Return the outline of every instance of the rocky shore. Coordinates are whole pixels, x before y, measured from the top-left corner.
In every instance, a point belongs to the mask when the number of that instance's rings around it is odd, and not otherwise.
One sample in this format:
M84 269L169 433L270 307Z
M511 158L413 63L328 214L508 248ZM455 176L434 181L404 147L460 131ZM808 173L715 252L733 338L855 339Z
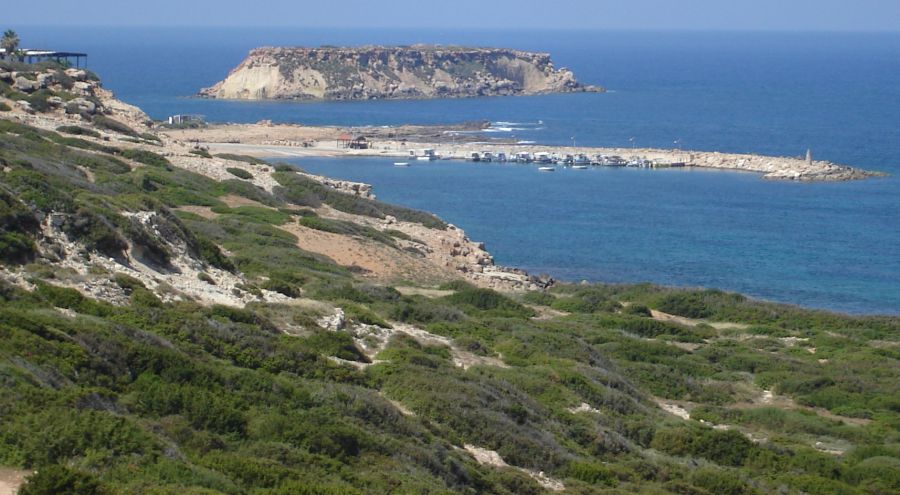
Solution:
M475 48L426 45L408 46L371 46L347 48L329 47L312 48L290 47L266 47L254 49L224 80L199 92L203 97L233 99L363 100L374 99L449 98L484 96L523 95L566 92L602 92L603 88L581 84L570 70L554 67L549 54L497 48Z
M9 86L8 97L0 95L0 103L9 109L0 113L1 119L49 133L76 132L79 138L57 138L95 156L107 152L117 154L120 165L136 171L150 166L145 163L148 156L165 161L167 165L223 183L237 180L236 170L248 187L272 195L281 187L276 175L278 169L271 164L233 155L216 156L175 131L160 132L144 112L115 98L92 74L81 70L43 70L0 71L0 81ZM522 271L497 266L483 244L469 239L463 230L451 225L441 229L387 215L384 219L360 214L351 214L323 205L313 209L319 218L339 221L397 235L392 246L349 234L328 233L290 223L277 228L298 238L298 247L352 269L362 277L383 282L402 280L424 283L439 283L462 278L479 286L503 290L533 290L552 285L552 279L534 277ZM266 290L257 295L238 289L249 284L244 275L210 267L196 257L182 238L166 235L169 212L148 210L119 212L125 219L158 237L165 250L171 254L170 267L164 270L145 260L137 246L128 248L125 260L107 256L85 256L86 247L63 232L70 213L54 213L41 218L36 248L40 255L82 279L74 287L85 294L114 302L127 303L127 293L110 281L92 282L91 269L125 274L157 292L164 301L192 299L211 304L244 304L255 301L284 302L284 295ZM371 185L310 174L297 170L296 176L333 190L368 200L376 199ZM247 138L262 140L276 136L278 126L254 125L227 129L233 140ZM223 196L218 200L229 208L248 208L276 212L276 208L233 194ZM177 209L212 220L219 215L208 206L188 205ZM0 277L21 286L29 286L26 273L0 269ZM86 166L77 169L90 182L97 180L96 173ZM12 170L0 155L0 172L6 173ZM330 137L330 131L314 131L317 139ZM458 125L457 129L468 129L481 124ZM203 275L215 279L215 284L204 282Z

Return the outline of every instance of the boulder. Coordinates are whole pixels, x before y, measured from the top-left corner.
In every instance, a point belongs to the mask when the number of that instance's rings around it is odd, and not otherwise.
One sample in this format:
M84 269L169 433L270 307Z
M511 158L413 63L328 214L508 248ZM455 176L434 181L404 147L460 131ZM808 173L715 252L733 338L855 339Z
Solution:
M92 96L94 93L95 85L89 82L78 81L74 83L73 90L75 93L87 96Z
M0 71L0 81L8 82L12 82L13 80L12 73L7 71Z
M38 85L42 89L54 84L55 80L54 74L50 73L42 73L37 75L36 81Z
M87 75L86 71L79 69L74 69L70 68L65 71L65 74L76 81L84 81L87 79Z
M51 96L46 99L47 103L51 105L51 106L58 107L62 106L64 104L64 100L60 97L56 96Z
M28 93L38 90L39 86L37 82L21 76L16 77L14 85L17 90Z
M84 98L75 98L66 105L66 113L71 114L88 114L92 115L97 113L97 105L93 102Z

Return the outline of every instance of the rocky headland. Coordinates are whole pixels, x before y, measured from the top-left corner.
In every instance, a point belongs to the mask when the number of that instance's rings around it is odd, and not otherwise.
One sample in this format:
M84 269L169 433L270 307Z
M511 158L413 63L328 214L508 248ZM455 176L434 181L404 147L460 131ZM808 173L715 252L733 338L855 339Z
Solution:
M161 131L143 111L119 100L92 74L83 70L23 66L21 70L0 71L0 136L11 141L0 146L0 179L16 176L19 162L48 173L61 174L78 189L105 191L110 180L135 175L145 191L155 192L172 182L194 181L221 190L215 199L176 201L163 204L122 206L104 203L100 223L116 226L113 216L124 226L114 236L119 249L98 256L88 242L72 231L74 223L86 222L87 207L38 211L17 223L34 226L27 231L32 251L28 259L50 262L72 274L67 284L88 296L122 302L128 293L105 277L91 272L120 273L133 278L165 300L193 300L208 304L243 304L255 301L285 301L290 299L274 290L248 291L239 289L260 282L243 273L211 265L200 256L195 241L179 233L177 214L190 214L211 221L248 209L278 216L293 203L278 198L286 186L278 181L298 180L323 196L337 193L344 203L356 203L357 213L342 211L322 201L302 213L319 219L309 227L292 220L274 225L277 233L296 239L297 250L350 269L364 279L383 281L403 280L433 283L464 279L478 286L506 290L540 289L552 283L513 269L497 267L483 244L470 240L462 230L431 217L414 215L412 220L380 212L371 185L319 176L238 155L213 156L190 140L174 139ZM19 135L30 135L44 146L66 146L53 151L70 161L58 165L43 156L20 158L11 152ZM0 265L0 278L27 287L27 273ZM179 178L149 176L163 172ZM156 239L149 248L141 243L150 238ZM342 226L339 232L327 231L336 224ZM161 259L148 251L166 253ZM0 180L0 193L8 190Z
M299 47L266 47L254 49L223 81L200 91L201 96L212 98L241 99L355 100L380 99L439 98L515 95L569 92L602 92L602 88L581 84L567 68L555 68L549 54L498 48L476 48L424 45L398 47L374 46L344 48L332 47L307 48Z

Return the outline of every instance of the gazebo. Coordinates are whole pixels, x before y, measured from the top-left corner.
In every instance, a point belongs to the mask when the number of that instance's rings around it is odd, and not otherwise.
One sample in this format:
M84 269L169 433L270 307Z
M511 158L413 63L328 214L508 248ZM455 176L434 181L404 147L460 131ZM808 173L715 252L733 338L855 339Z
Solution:
M337 148L350 148L353 140L352 135L345 133L342 134L337 137Z

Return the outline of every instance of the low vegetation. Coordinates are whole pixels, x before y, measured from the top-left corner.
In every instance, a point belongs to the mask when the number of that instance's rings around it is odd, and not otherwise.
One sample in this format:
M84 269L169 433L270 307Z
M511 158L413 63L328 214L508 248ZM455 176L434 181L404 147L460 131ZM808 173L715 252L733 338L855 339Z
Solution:
M299 249L291 225L395 245L405 238L355 223L320 217L307 208L327 204L338 210L378 218L389 215L439 228L446 226L431 215L336 192L286 169L276 173L280 186L271 194L241 179L218 182L173 166L161 154L106 148L78 139L79 130L62 135L0 120L0 265L18 278L0 284L0 465L35 471L21 493L287 494L308 493L546 494L535 472L563 484L568 494L887 494L900 492L900 387L898 383L900 318L854 317L761 302L714 290L677 290L645 285L560 285L548 291L510 295L458 281L408 292L362 278L331 260ZM52 214L68 241L79 243L85 263L138 250L147 262L171 271L176 240L200 268L196 282L212 290L234 273L244 277L233 291L253 301L240 308L171 297L154 282L99 267L74 275L52 260L38 256L43 226ZM510 467L482 466L464 448L468 445L496 452ZM122 293L121 299L93 299L72 288L90 282ZM226 195L254 201L255 206L227 206ZM296 300L267 303L257 297L273 293ZM344 311L343 326L326 323L338 307ZM152 226L134 219L146 211L156 214ZM681 318L658 319L659 311Z

